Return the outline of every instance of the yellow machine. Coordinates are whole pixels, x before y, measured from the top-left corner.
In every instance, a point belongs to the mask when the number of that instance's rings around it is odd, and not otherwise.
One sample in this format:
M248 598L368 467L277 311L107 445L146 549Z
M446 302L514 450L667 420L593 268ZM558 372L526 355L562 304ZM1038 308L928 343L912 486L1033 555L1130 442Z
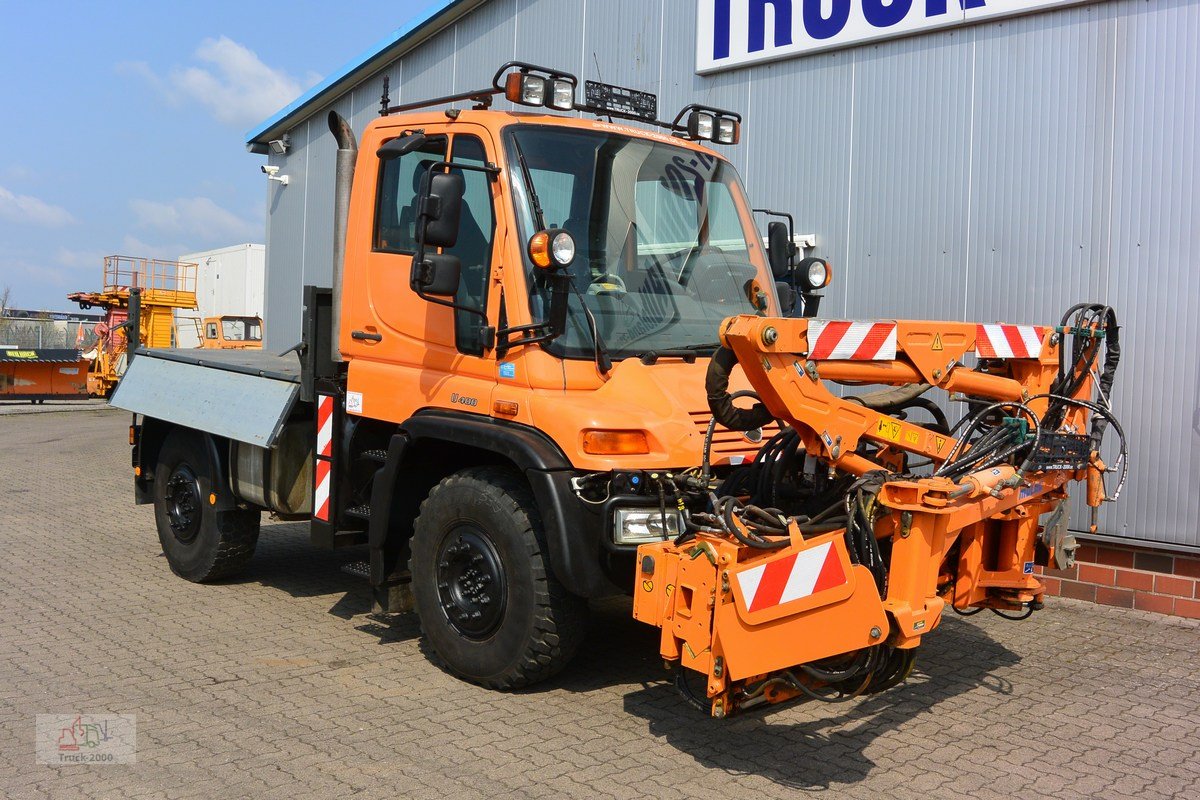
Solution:
M106 319L95 328L97 339L94 349L86 354L91 362L88 374L88 392L93 396L108 397L125 371L129 338L131 295L140 295L140 321L137 341L143 346L154 348L170 348L176 343L175 311L179 309L193 310L197 309L196 286L196 264L192 263L114 255L105 257L103 287L99 292L75 292L67 296L83 309L103 308Z
M200 349L261 349L263 333L262 318L255 316L222 315L204 318L201 326Z

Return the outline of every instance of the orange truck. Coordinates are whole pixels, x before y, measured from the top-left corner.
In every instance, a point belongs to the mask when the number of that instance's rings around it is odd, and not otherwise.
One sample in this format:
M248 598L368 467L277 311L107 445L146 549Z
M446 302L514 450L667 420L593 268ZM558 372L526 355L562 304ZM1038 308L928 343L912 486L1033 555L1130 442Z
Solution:
M1042 608L1044 590L1033 567L1069 565L1075 544L1067 526L1066 485L1084 480L1093 507L1120 494L1109 473L1125 471L1124 436L1107 402L1120 353L1115 313L1095 303L1073 306L1056 326L822 319L815 316L830 266L818 258L799 259L788 215L770 211L765 240L734 169L719 150L739 142L742 120L735 112L694 104L661 122L655 96L513 61L478 91L392 107L385 84L380 116L357 137L343 118L330 114L337 153L332 287L305 287L302 343L288 352L138 349L111 402L134 414L130 432L136 501L153 504L159 540L173 571L194 582L235 574L254 553L261 513L306 521L316 547L364 546L377 612L415 611L436 661L465 680L500 690L525 686L557 674L582 646L588 599L629 592L635 618L661 629L660 652L684 694L715 716L797 698L834 700L886 689L908 676L917 647L948 611L1024 617ZM1107 431L1117 431L1122 449L1111 467L1100 456ZM518 110L491 108L498 96Z

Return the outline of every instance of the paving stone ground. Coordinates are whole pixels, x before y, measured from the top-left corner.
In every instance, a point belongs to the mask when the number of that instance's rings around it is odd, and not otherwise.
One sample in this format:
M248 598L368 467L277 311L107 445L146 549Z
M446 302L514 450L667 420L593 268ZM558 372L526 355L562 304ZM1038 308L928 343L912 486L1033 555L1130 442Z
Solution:
M655 631L630 619L628 602L600 603L582 656L556 681L529 691L502 695L457 682L425 660L415 620L404 616L372 619L364 583L338 569L364 553L312 550L300 524L265 525L256 557L245 575L220 585L197 586L173 577L160 553L149 508L132 505L125 413L84 410L0 418L0 794L5 797L220 798L392 797L779 798L800 797L1155 798L1200 796L1200 628L1194 622L1052 598L1046 610L1019 624L988 615L949 620L924 645L913 680L888 693L838 706L808 704L720 723L697 715L666 684L656 653ZM137 763L123 766L45 766L35 763L35 714L76 712L137 714Z

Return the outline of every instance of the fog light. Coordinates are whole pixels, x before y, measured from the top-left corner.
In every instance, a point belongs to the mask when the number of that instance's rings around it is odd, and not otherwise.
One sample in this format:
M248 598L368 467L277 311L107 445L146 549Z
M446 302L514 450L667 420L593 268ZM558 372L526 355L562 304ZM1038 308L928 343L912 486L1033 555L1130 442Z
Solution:
M616 544L627 545L661 541L678 536L683 529L681 515L676 511L667 511L665 515L660 509L647 508L643 509L616 509L614 513L613 538Z

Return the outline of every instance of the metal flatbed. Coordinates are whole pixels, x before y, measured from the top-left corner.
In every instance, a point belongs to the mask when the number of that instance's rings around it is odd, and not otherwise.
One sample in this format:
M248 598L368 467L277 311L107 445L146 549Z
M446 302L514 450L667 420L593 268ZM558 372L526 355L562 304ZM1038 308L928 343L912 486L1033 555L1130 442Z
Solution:
M129 411L261 447L272 447L301 391L301 364L297 354L277 355L259 350L216 350L140 349L132 359L109 404Z
M301 379L300 359L295 352L278 355L260 350L149 349L140 349L135 358L143 356L216 369L295 383L299 383Z

